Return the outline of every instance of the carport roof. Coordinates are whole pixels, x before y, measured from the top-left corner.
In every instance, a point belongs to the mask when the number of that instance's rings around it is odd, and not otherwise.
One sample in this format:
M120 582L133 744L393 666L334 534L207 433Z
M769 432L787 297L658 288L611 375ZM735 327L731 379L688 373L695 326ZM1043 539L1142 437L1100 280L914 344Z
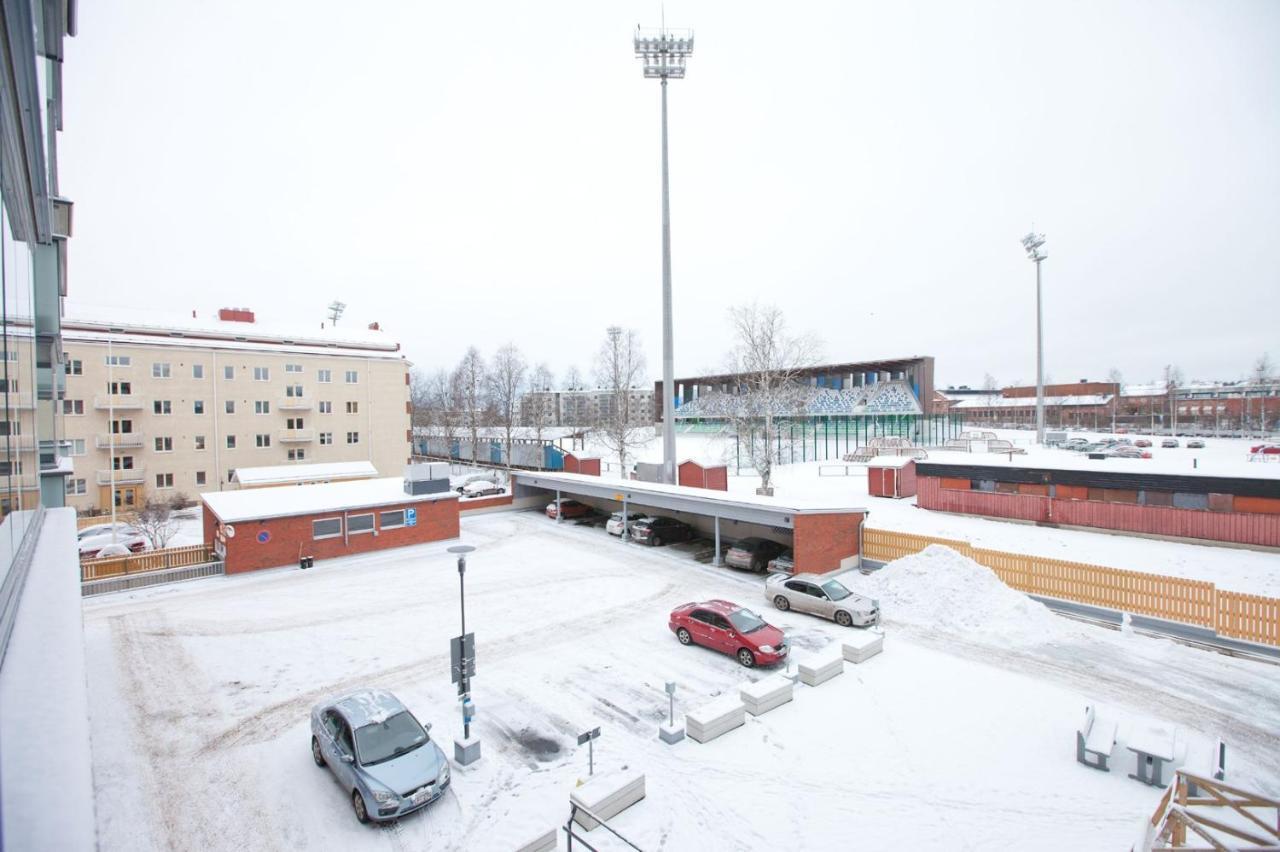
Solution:
M526 486L560 491L569 495L627 501L658 509L789 528L793 526L792 518L798 515L865 513L864 507L834 505L820 501L773 498L750 494L732 494L708 489L568 473L520 472L513 474L514 481Z

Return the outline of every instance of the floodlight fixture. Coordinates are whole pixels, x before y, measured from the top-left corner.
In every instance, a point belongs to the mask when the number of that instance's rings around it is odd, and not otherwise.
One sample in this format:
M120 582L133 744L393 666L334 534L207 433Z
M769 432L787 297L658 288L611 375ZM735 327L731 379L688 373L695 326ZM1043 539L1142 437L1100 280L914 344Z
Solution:
M692 30L686 29L674 30L665 28L653 29L642 29L638 26L634 39L634 49L636 57L642 60L644 77L666 79L672 78L679 79L685 76L687 60L694 50L694 35Z
M1021 242L1030 260L1037 263L1047 258L1047 253L1040 251L1045 242L1045 235L1032 232L1022 238Z
M329 317L331 322L335 327L345 310L346 304L336 299L328 306Z
M1036 265L1036 323L1037 357L1036 373L1037 378L1036 414L1037 443L1043 446L1045 441L1045 420L1043 366L1043 323L1041 273L1041 262L1047 258L1047 252L1042 251L1045 241L1044 235L1031 231L1021 241L1028 258Z

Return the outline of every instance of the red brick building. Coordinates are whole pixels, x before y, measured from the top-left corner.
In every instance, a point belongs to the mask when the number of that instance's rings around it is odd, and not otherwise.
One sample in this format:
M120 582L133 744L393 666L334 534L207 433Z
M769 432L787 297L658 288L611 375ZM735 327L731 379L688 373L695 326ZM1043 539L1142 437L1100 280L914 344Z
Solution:
M459 496L454 492L408 495L402 478L382 478L369 480L209 493L204 496L204 540L224 558L227 574L297 564L303 556L324 559L459 537Z

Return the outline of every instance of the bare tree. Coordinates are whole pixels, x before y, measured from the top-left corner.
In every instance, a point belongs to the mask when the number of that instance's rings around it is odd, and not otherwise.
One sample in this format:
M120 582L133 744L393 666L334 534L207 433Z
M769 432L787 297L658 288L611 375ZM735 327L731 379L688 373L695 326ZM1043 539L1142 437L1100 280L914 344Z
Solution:
M530 392L535 395L531 400L531 411L528 425L533 427L535 437L540 445L543 439L543 431L555 418L554 404L551 396L554 377L546 363L540 363L532 372L530 382Z
M644 380L645 360L638 334L635 330L613 326L607 329L606 337L597 355L594 370L597 384L603 392L600 408L592 425L600 442L611 452L617 455L620 467L624 470L632 448L647 442L648 437L638 433L635 427L642 408L635 396L635 391Z
M998 381L991 373L985 373L983 381L983 390L989 393L993 393L998 390Z
M411 370L410 378L411 425L415 428L432 426L437 414L434 410L434 400L431 391L430 377L420 369L415 367Z
M783 439L777 427L778 422L801 413L810 393L801 378L803 371L817 362L819 355L818 343L810 336L793 336L788 332L782 312L775 306L753 305L731 308L729 314L735 344L730 356L729 371L735 378L740 391L730 409L730 426L752 466L762 478L759 494L772 494L772 474Z
M580 369L575 365L571 365L567 370L565 376L565 389L571 391L585 389L585 384Z
M150 500L129 515L128 522L142 533L155 549L164 549L177 531L179 522L173 514L173 508L169 501Z
M504 431L504 443L507 465L511 467L512 432L517 420L519 402L528 369L520 350L511 342L497 351L490 365L487 378L489 397L496 412L496 422Z
M1111 426L1113 433L1116 427L1117 411L1120 400L1122 396L1123 386L1123 376L1119 368L1113 366L1109 370L1107 376L1107 381L1116 386L1115 392L1112 396L1111 403L1111 416L1112 422Z
M430 442L443 439L445 449L443 454L447 456L450 448L459 431L461 414L460 372L438 369L428 374L414 373L411 379L411 397L413 405L413 424L415 428L421 427L427 429L428 455L434 454Z
M1163 372L1163 378L1169 413L1169 426L1170 434L1175 434L1177 423L1177 411L1176 407L1177 391L1183 382L1183 375L1180 368L1173 364L1167 364Z
M471 458L473 462L477 460L478 432L484 418L488 400L486 396L487 385L485 364L478 350L473 345L467 351L455 371L455 375L461 409L462 426L471 436Z
M1116 367L1111 367L1108 372L1107 377L1107 382L1121 386L1123 385L1123 376L1120 370Z
M1274 381L1274 367L1268 353L1264 352L1255 362L1253 366L1252 377L1253 383L1259 388L1259 395L1261 435L1265 437L1268 430L1268 424L1266 412L1266 401L1270 387Z

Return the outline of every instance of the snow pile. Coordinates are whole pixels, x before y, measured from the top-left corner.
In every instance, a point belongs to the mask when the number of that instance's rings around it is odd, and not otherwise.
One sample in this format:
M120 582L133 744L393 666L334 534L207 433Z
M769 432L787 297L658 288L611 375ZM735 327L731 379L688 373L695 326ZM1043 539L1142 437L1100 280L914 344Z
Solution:
M893 561L860 583L858 591L879 601L881 611L887 620L953 632L971 632L997 635L1020 642L1036 642L1049 638L1063 628L1062 622L1044 605L1007 586L989 569L945 546L932 545L919 553Z

